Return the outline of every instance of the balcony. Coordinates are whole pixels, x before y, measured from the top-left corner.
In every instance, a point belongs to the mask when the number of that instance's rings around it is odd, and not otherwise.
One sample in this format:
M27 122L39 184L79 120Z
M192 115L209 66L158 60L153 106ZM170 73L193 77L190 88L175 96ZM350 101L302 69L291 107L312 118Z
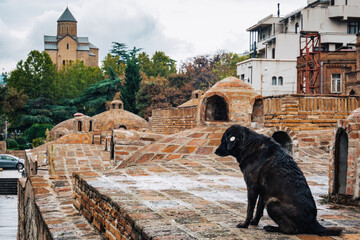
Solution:
M353 6L345 5L342 5L338 6L330 6L328 7L329 11L329 18L342 20L346 20L349 18L360 18L360 6Z

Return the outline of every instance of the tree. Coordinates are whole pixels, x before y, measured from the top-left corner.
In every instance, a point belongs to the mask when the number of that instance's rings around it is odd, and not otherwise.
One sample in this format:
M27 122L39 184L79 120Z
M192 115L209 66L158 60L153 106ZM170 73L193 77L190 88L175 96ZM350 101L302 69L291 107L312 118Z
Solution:
M34 139L41 138L46 138L46 136L45 134L47 129L50 130L54 127L53 126L52 124L33 124L32 126L27 129L24 133L25 139L29 142L33 142Z
M150 61L150 59L148 55L144 52L140 54L139 55L138 60L139 58L140 70L143 72L149 77L156 77L158 76L167 78L170 74L172 74L176 73L176 70L175 61L166 56L164 52L158 51L157 50Z
M118 78L114 79L106 79L100 82L95 83L84 90L80 97L74 99L68 100L64 100L63 105L76 106L77 110L78 111L91 116L102 112L106 110L106 102L112 100L115 94L120 91L122 84L121 80Z
M102 62L102 66L101 68L104 73L105 76L109 76L113 73L111 71L113 71L118 78L122 78L124 75L125 70L126 66L125 63L120 61L120 57L117 55L111 55L109 52Z
M3 111L7 119L11 122L16 122L21 116L21 114L23 110L28 99L28 95L24 94L24 90L22 90L18 91L17 89L13 88L8 88L6 92L5 91L6 96L3 102Z
M127 62L129 57L130 57L129 52L127 49L127 48L126 44L117 42L112 42L112 50L111 48L110 52L113 56L117 56L119 57L118 61L118 65L120 65L120 63L125 63Z
M78 61L66 66L59 70L58 77L59 81L58 81L60 92L59 97L64 98L72 98L80 96L84 89L95 83L103 80L103 76L101 70L97 67L85 66L82 61Z
M140 86L141 79L140 72L140 68L139 63L137 57L137 52L141 49L136 49L134 46L134 48L130 53L130 57L129 57L127 62L127 66L125 70L125 82L121 89L121 94L125 109L131 112L136 113L139 111L136 107L136 95L139 90Z
M26 95L30 98L35 98L42 97L56 99L59 92L57 88L56 79L56 67L53 63L49 55L45 52L40 53L39 51L34 50L29 53L28 57L24 63L22 60L18 63L16 69L12 71L8 80L8 86L14 88L18 90L23 90Z
M217 77L219 80L232 76L237 76L237 63L238 63L247 59L248 59L248 56L239 56L238 54L229 52L228 52L221 51L216 54L215 53L214 60L215 58L214 65L212 71Z

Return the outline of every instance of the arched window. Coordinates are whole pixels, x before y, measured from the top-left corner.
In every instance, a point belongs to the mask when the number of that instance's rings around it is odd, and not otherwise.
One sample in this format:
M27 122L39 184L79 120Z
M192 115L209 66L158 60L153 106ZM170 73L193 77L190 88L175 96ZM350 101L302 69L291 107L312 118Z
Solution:
M128 130L127 129L125 125L120 125L119 128L120 129Z
M63 61L63 65L65 65L66 61L64 59Z
M281 75L278 79L278 85L281 86L283 85L283 78Z
M263 99L256 99L253 106L253 110L251 116L251 122L264 123L264 112Z
M67 49L69 49L69 43L67 43Z
M356 92L352 89L349 94L350 95L352 96L357 94L356 93Z
M272 78L272 85L275 86L276 85L276 81L277 79L274 75Z
M93 125L92 127L93 123L92 121L89 121L89 132L93 131L92 130Z
M80 120L78 123L78 131L81 132L82 130L82 123Z
M199 97L199 96L196 92L195 97L197 100Z
M335 154L334 171L334 193L337 194L346 194L347 175L348 149L348 136L345 130L340 128L336 134L335 143Z
M297 22L295 25L295 34L299 33L299 25Z
M228 106L225 100L221 97L217 95L216 95L207 99L205 111L205 121L228 121Z
M114 159L115 151L115 146L113 137L112 135L110 142L110 159Z
M275 48L273 48L272 51L272 59L275 59Z

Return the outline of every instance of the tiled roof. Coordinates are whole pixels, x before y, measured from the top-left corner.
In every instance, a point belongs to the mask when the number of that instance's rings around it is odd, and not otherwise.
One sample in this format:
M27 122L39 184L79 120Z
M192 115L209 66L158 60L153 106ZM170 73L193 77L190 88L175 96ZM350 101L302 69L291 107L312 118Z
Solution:
M57 44L46 44L45 42L44 47L44 49L47 50L58 50L58 48Z
M77 39L78 43L89 43L88 37L78 37Z
M90 50L88 45L78 45L78 46L77 50L80 51L89 51Z
M50 36L44 35L44 42L55 42L56 44L57 40L57 36Z
M76 20L72 14L69 10L70 9L66 8L62 15L60 17L57 21L58 22L77 22Z
M94 49L98 49L98 47L97 47L91 43L89 41L89 47Z

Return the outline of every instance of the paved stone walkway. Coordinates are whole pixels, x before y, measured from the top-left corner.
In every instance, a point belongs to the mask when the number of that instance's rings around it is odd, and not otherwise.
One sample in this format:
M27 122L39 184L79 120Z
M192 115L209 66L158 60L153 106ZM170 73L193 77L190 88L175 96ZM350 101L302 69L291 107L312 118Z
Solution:
M258 227L239 229L234 226L245 219L247 201L246 188L242 175L235 160L231 157L220 158L213 154L225 129L211 126L190 130L172 135L158 142L151 144L122 164L122 169L110 170L109 154L103 151L104 147L99 145L74 144L54 145L54 175L49 175L45 170L41 175L30 178L36 188L37 202L52 233L58 240L65 234L68 238L100 239L100 236L72 206L72 172L79 172L79 176L91 187L107 198L113 204L124 211L127 217L133 222L135 230L154 239L345 239L360 239L360 209L321 204L321 196L327 194L329 154L311 146L301 145L303 150L297 162L306 176L316 201L318 209L318 219L323 226L337 226L346 227L342 237L321 237L310 235L288 235L264 232L262 226L275 223L265 214Z

